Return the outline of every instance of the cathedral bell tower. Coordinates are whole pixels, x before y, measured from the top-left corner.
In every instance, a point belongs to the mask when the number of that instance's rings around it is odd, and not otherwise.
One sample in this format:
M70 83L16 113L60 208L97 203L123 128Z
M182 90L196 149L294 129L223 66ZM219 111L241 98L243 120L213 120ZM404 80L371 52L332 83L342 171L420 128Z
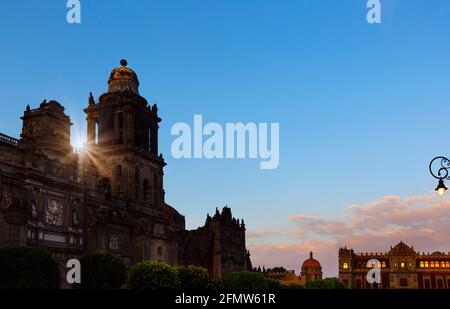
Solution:
M108 83L108 92L101 96L99 104L95 105L95 101L91 93L89 100L89 107L85 110L88 115L88 145L92 145L96 144L100 147L105 147L117 145L124 145L137 147L158 156L158 124L161 120L157 114L157 105L149 106L146 99L139 95L139 83L137 75L132 69L128 68L126 60L121 60L121 67L114 69L111 74Z
M95 155L97 168L104 181L110 183L112 194L115 198L123 199L152 207L161 208L164 202L163 197L162 181L164 162L158 151L158 132L160 119L158 115L158 109L156 105L150 106L145 98L139 95L139 81L136 73L128 67L126 60L120 60L121 67L113 69L108 80L108 91L100 96L99 103L95 102L94 97L90 94L88 107L84 110L87 115L87 138L88 150Z

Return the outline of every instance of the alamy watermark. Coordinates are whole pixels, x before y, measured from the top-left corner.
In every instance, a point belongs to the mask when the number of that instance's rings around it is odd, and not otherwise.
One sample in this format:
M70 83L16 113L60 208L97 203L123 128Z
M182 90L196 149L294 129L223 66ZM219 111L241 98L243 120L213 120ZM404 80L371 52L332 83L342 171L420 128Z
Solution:
M203 124L203 115L194 115L194 119L193 128L189 123L180 122L173 125L171 131L172 136L178 136L173 142L171 148L171 154L176 159L260 159L260 169L266 170L271 169L276 169L279 165L279 123L256 123L252 122L248 123L226 123L224 127L220 124L214 122Z
M367 274L366 277L367 282L373 286L381 284L381 262L376 259L372 259L367 262L366 267L371 268Z
M79 260L75 259L71 259L66 263L66 267L70 269L69 270L66 275L66 280L68 284L73 284L77 283L77 284L81 283L81 265Z
M80 24L81 22L81 4L80 0L68 0L67 3L66 7L69 9L66 16L67 23L72 24Z
M368 0L367 3L367 8L369 8L370 9L367 14L366 18L368 23L371 24L380 24L381 22L381 4L380 0Z

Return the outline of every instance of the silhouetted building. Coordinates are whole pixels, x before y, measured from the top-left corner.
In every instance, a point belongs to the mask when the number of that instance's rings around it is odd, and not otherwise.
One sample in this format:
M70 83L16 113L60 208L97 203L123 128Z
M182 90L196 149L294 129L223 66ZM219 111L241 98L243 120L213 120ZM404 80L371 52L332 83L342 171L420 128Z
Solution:
M313 252L310 252L310 257L302 263L301 267L301 271L299 276L296 275L294 270L287 270L283 267L276 267L271 269L265 270L264 267L262 271L260 266L253 271L262 273L266 277L274 280L278 280L281 284L286 285L301 285L303 286L310 281L318 280L322 280L322 268L320 262L313 258Z
M0 134L0 245L18 245L41 246L48 248L63 263L86 252L100 248L107 248L119 254L130 265L148 259L163 261L173 265L187 263L183 258L208 268L217 278L232 270L246 270L249 264L247 251L245 247L245 226L231 217L231 211L227 208L219 215L207 221L205 227L189 232L185 230L185 218L165 202L163 183L165 161L158 151L158 132L160 119L157 105L150 105L139 93L139 82L136 74L123 59L120 67L113 70L108 81L108 91L100 96L98 103L90 94L88 107L84 110L87 116L87 146L76 154L70 143L70 118L64 113L64 107L55 101L44 101L36 110L27 106L22 118L23 124L21 139L16 139ZM203 258L192 257L192 252L201 253Z
M361 289L374 287L366 280L367 273L375 266L381 270L381 283L376 287L381 288L403 288L426 289L437 289L450 288L450 254L446 254L441 252L425 253L416 252L413 247L410 247L401 241L399 244L391 248L389 252L381 253L363 253L355 254L353 249L343 248L339 249L339 278L342 283L351 288Z
M245 241L245 225L243 220L241 221L233 217L230 208L224 207L221 213L217 208L216 213L212 218L208 215L204 226L192 231L187 232L182 250L183 254L182 260L185 264L200 265L206 265L211 275L216 278L225 278L230 272L245 270L252 270L250 255L246 248Z

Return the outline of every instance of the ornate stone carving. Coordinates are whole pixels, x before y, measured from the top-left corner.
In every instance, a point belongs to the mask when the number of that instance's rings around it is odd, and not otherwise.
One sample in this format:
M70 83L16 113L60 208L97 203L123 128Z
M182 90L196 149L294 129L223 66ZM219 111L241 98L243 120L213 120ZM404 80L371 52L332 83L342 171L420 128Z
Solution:
M119 236L117 234L113 234L110 236L109 245L109 249L116 250L120 249L119 248Z
M37 219L38 215L36 203L34 200L30 202L30 214L32 219Z
M74 208L72 211L72 225L74 226L78 226L79 224L78 212L77 209Z
M60 201L52 199L49 199L47 204L46 211L46 222L49 224L58 225L62 225L63 223L63 203Z
M13 199L12 194L5 188L3 191L1 196L0 209L5 210L11 207Z

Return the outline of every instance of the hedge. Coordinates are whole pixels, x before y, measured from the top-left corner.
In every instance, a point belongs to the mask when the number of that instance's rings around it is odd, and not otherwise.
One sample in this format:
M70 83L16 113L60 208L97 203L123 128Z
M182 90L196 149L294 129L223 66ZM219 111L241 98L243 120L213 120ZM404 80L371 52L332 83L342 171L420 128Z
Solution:
M0 289L54 289L58 288L59 282L59 273L58 264L50 253L43 248L19 246L7 246L5 247L0 247Z

